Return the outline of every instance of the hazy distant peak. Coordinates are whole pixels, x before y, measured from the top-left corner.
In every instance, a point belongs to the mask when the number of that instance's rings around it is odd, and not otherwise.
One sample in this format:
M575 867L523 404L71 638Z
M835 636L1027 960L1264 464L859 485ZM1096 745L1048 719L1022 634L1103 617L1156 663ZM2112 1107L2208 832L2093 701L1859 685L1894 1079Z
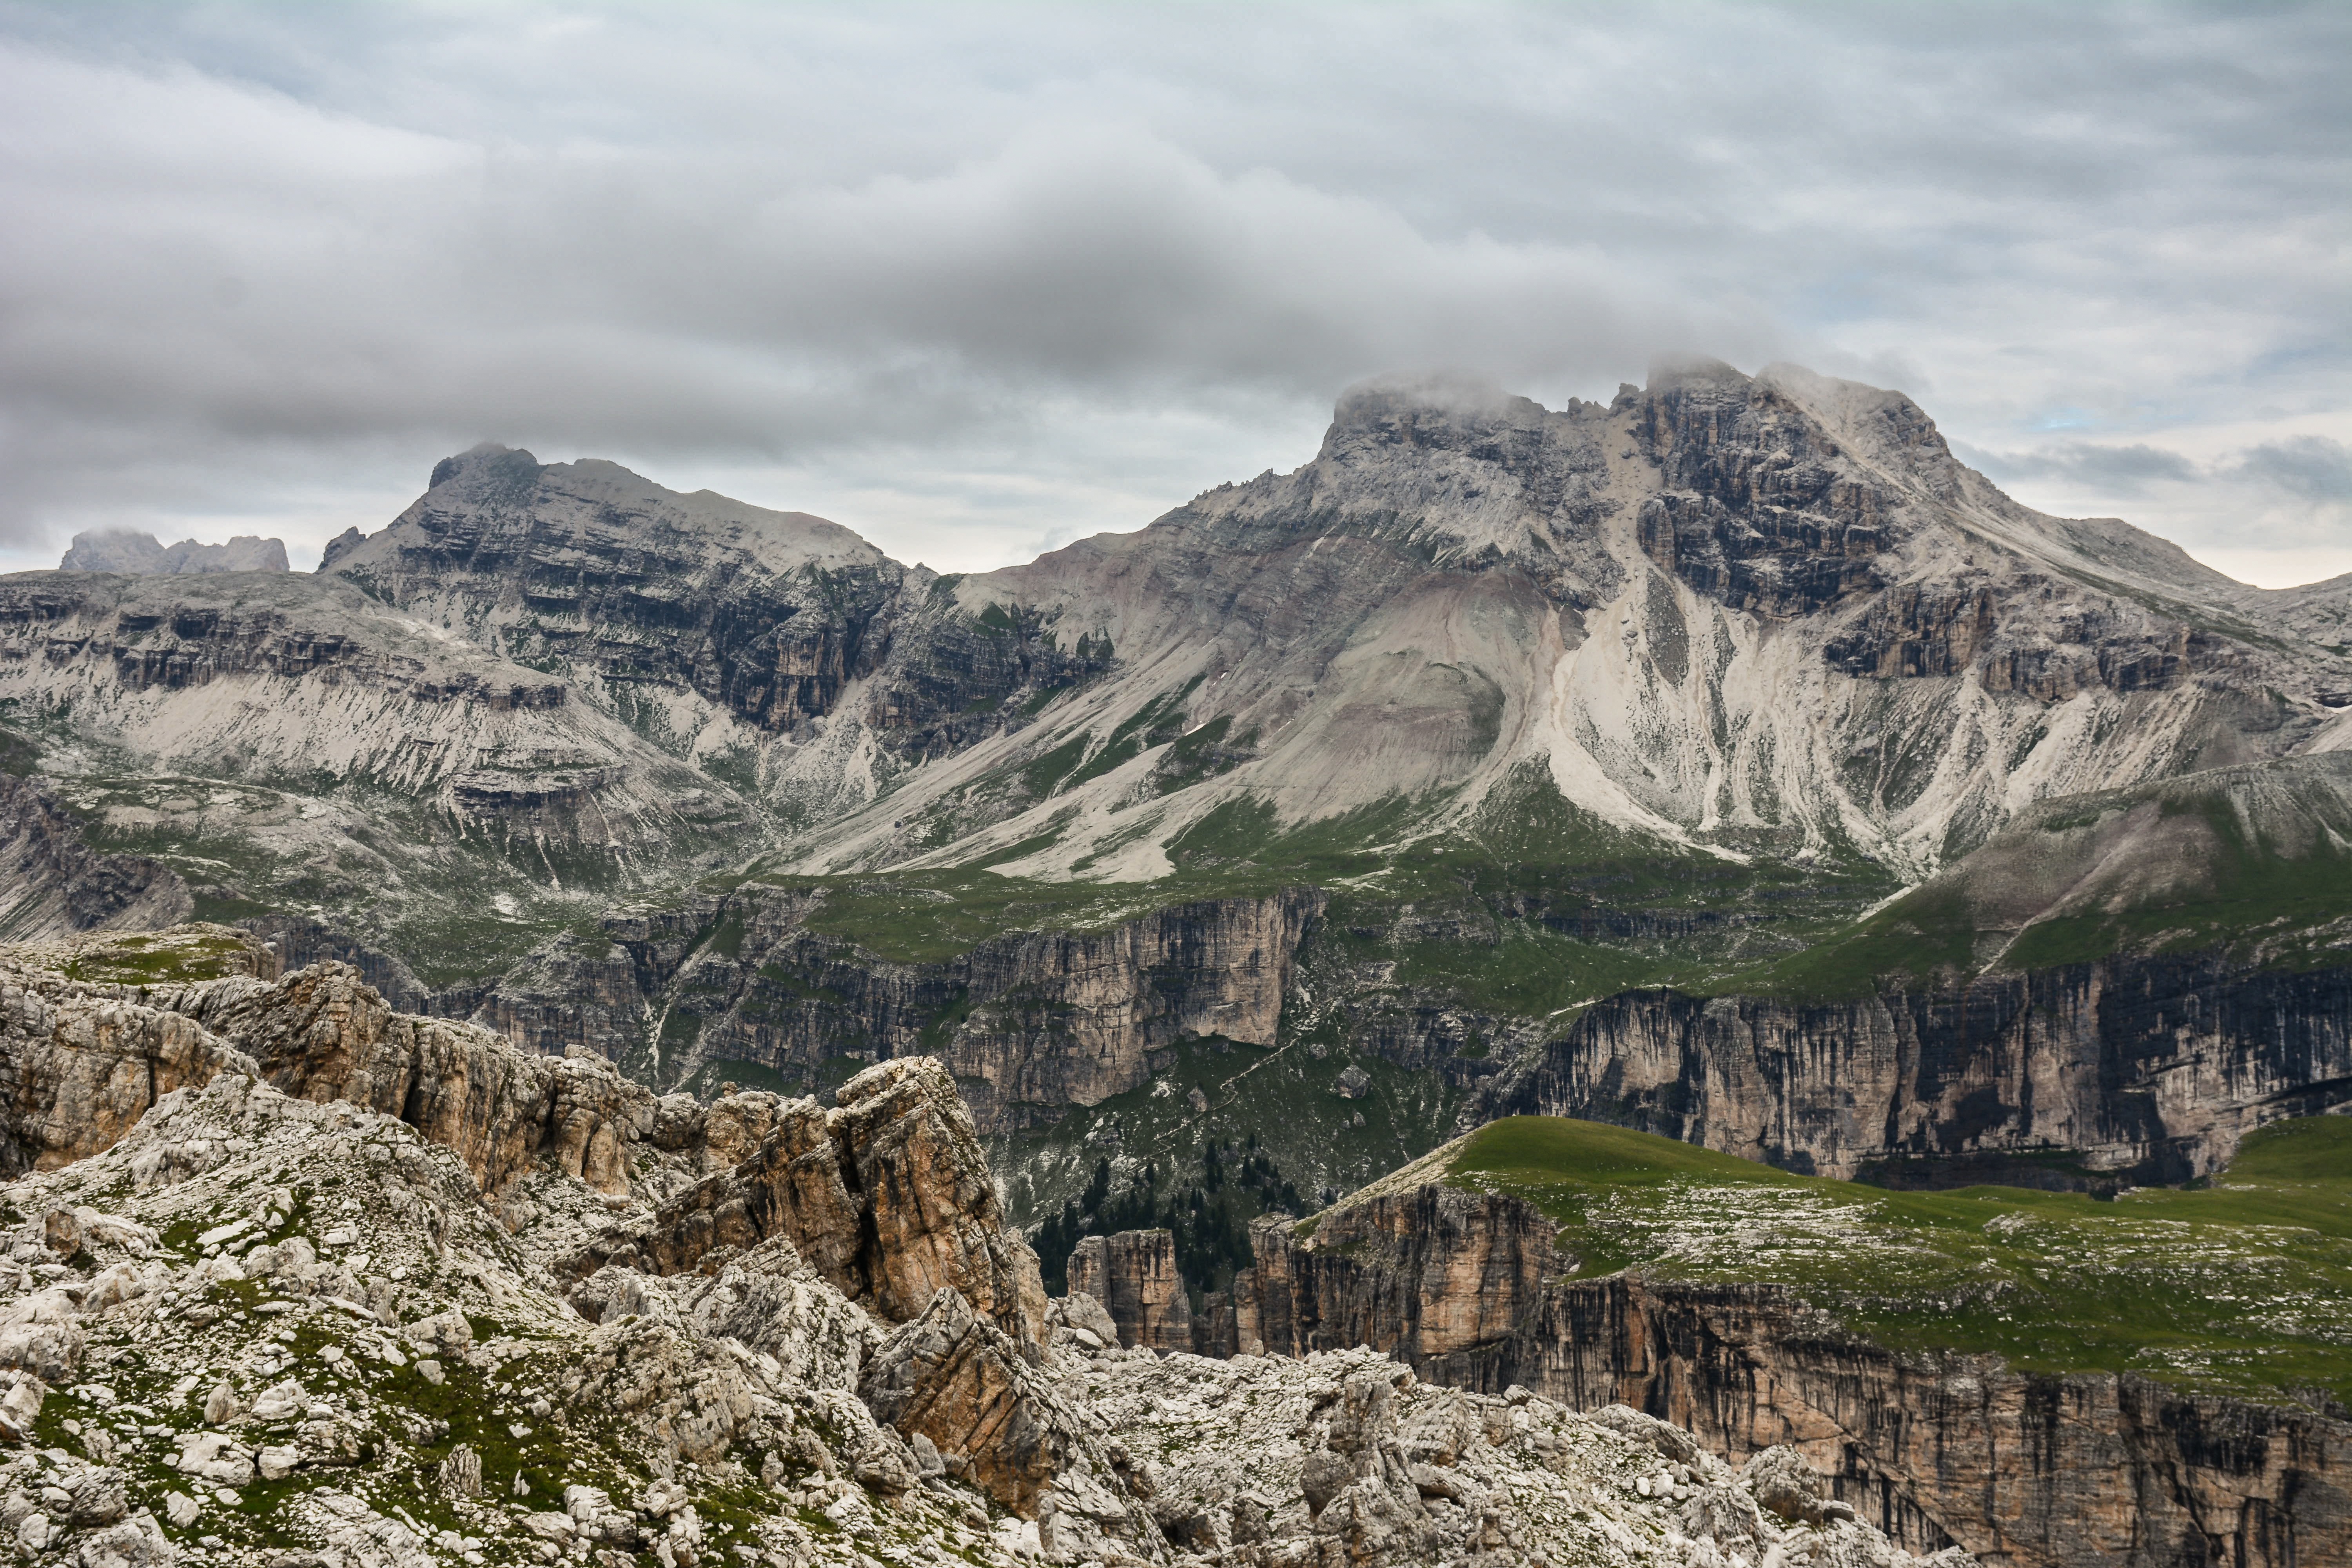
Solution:
M524 449L511 448L499 443L484 441L462 453L443 459L435 466L428 479L428 489L436 489L465 473L490 464L511 469L528 468L534 471L540 467L533 454Z
M1746 387L1751 379L1728 363L1705 355L1666 354L1653 358L1648 370L1648 391L1654 394L1678 387L1699 385Z
M79 532L60 561L59 570L116 573L123 574L181 574L257 571L284 573L290 570L285 546L280 539L237 535L225 543L210 544L188 539L166 547L149 532L117 529Z
M1547 410L1530 399L1509 393L1489 379L1463 373L1389 374L1361 381L1344 390L1334 407L1335 430L1370 430L1431 421L1483 426L1534 426L1541 421Z

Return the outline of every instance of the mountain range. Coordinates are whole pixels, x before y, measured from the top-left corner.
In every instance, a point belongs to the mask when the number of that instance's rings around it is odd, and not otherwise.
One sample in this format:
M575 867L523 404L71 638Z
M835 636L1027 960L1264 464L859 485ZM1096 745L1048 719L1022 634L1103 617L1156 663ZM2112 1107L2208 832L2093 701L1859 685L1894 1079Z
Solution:
M1373 1065L1450 1063L1454 1090L1535 1045L1578 1008L1644 984L1806 997L2134 952L2254 940L2211 909L2195 939L2145 912L2336 851L2336 774L2318 760L2352 743L2352 669L2337 621L2352 583L2270 593L2236 584L2124 522L2038 515L1960 463L1910 399L1796 369L1695 363L1557 412L1472 383L1402 380L1353 388L1305 467L1209 491L1137 532L1088 538L1019 568L956 577L904 565L824 519L667 490L615 466L483 447L439 463L423 497L382 531L335 540L317 574L28 573L0 580L0 718L14 754L86 823L92 845L170 865L208 916L275 923L279 939L355 960L416 1005L483 1018L544 1049L583 1039L665 1084L726 1070L807 1078L923 1037L966 1041L987 1124L1033 1124L1143 1083L1142 1058L1199 1037L1273 1047L1284 1026ZM1160 973L1060 1016L1006 1021L999 1000L1041 977L965 973L1024 929ZM1256 968L1187 1002L1182 943L1255 942ZM2324 889L2260 942L2322 952L2338 936ZM2185 844L2179 779L2209 777L2234 828ZM2058 852L2029 839L2079 801L2125 825ZM900 994L861 1002L818 973L840 960ZM1454 1108L1430 1101L1393 1152L1417 1153ZM530 1020L568 997L582 1020L558 1039Z
M241 929L285 970L336 960L403 1013L482 1027L531 1057L596 1056L657 1092L827 1094L881 1061L931 1057L950 1074L992 1163L1006 1221L1039 1241L1048 1286L1090 1278L1128 1302L1173 1286L1227 1353L1288 1255L1251 1227L1276 1210L1369 1213L1363 1193L1472 1130L1528 1115L1613 1123L1815 1179L1917 1191L1990 1182L2105 1201L2138 1186L2217 1182L2259 1129L2352 1103L2352 578L2278 592L2241 585L2122 521L2041 515L1964 465L1908 397L1802 371L1693 362L1556 411L1467 380L1396 378L1351 388L1313 458L1000 572L947 576L897 562L840 524L488 444L444 460L398 519L333 541L318 571L67 570L0 576L0 807L12 870L0 941L90 942L190 917ZM1885 1493L1873 1521L1921 1550L1972 1536L1955 1502L1887 1458L1835 1473ZM2196 1383L2201 1398L2289 1400L2283 1381ZM1754 1434L1755 1422L1682 1412L1694 1429ZM1777 1318L1761 1365L1802 1337Z

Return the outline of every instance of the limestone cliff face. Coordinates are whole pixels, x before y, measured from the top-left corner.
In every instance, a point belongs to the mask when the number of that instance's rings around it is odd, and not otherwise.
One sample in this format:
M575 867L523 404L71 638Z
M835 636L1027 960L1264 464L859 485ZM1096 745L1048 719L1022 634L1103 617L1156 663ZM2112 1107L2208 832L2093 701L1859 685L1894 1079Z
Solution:
M400 1119L458 1154L486 1192L498 1193L542 1160L604 1192L627 1192L631 1175L627 1147L653 1132L656 1105L651 1093L623 1079L601 1061L525 1057L486 1030L396 1013L351 966L329 961L273 983L221 981L178 1000L176 1006L217 1037L235 1040L256 1059L266 1080L291 1097L316 1101L343 1100Z
M1005 1224L985 1157L950 1074L935 1060L913 1057L873 1068L839 1089L834 1109L764 1094L731 1096L706 1108L683 1096L657 1097L587 1052L561 1059L519 1052L502 1038L472 1026L395 1013L352 966L326 961L280 979L245 977L126 987L74 980L16 950L17 961L0 966L0 1158L10 1171L56 1168L110 1149L161 1095L232 1072L259 1078L293 1100L352 1104L399 1120L453 1152L493 1201L533 1172L552 1171L647 1212L610 1227L564 1268L580 1279L614 1261L661 1274L696 1270L776 1236L791 1240L827 1280L891 1322L915 1316L949 1288L1019 1342L1035 1341L1045 1306L1034 1254ZM259 943L221 931L261 968L274 961Z
M1952 994L1895 994L1810 1007L1740 996L1703 1000L1664 990L1621 994L1584 1012L1567 1033L1486 1085L1480 1118L1527 1112L1613 1121L1812 1173L1847 1177L1873 1160L2043 1149L2080 1150L2092 1165L2141 1180L2179 1181L2225 1163L2245 1131L2276 1117L2316 1112L2352 1095L2352 970L2246 971L2212 957L2116 957L2095 963L1979 979Z
M825 894L753 886L669 912L620 916L604 923L605 944L573 938L543 948L520 976L500 984L478 1006L474 1018L537 1050L584 1046L642 1061L646 1034L657 1032L653 1070L673 1083L700 1066L742 1060L799 1076L846 1053L874 1059L935 1054L954 1074L983 1132L1019 1127L1139 1086L1150 1079L1154 1055L1189 1035L1273 1045L1300 942L1325 902L1317 889L1172 906L1100 932L1017 932L982 942L952 960L928 963L882 962L849 942L808 929Z
M879 1065L844 1085L831 1111L808 1100L774 1102L774 1115L740 1163L705 1178L643 1217L610 1226L559 1268L577 1279L613 1265L664 1275L709 1268L724 1257L784 1236L825 1280L890 1321L906 1321L925 1310L940 1289L950 1289L1017 1341L1034 1342L1044 1321L1045 1300L1034 1251L1005 1226L983 1152L949 1076L930 1058L908 1058Z
M193 912L193 898L185 882L164 865L141 857L100 855L88 847L76 823L54 795L30 781L0 773L0 942L37 942L92 930L144 930L173 925Z
M1067 1261L1069 1291L1093 1298L1108 1312L1123 1346L1171 1352L1201 1351L1186 1287L1179 1272L1171 1232L1159 1229L1084 1238Z
M1580 1410L1622 1403L1687 1427L1705 1446L1736 1461L1781 1444L1797 1448L1861 1514L1916 1551L1958 1542L1984 1563L2035 1568L2185 1568L2221 1562L2272 1568L2352 1558L2352 1426L2316 1414L2179 1394L2134 1376L2021 1374L1981 1357L1906 1358L1838 1331L1779 1288L1655 1283L1627 1274L1589 1280L1559 1278L1550 1224L1520 1200L1421 1187L1327 1215L1304 1242L1279 1218L1253 1229L1255 1267L1236 1279L1236 1313L1272 1353L1301 1354L1358 1342L1392 1352L1436 1383L1492 1393L1517 1384Z
M28 1170L52 1170L113 1146L160 1097L185 1085L205 1085L227 1064L251 1062L235 1047L184 1015L130 999L120 992L76 984L40 968L0 964L0 1173L12 1176Z
M1238 1338L1244 1347L1261 1342L1268 1352L1298 1355L1368 1342L1414 1356L1440 1358L1464 1354L1507 1338L1531 1311L1568 1259L1555 1253L1551 1240L1558 1227L1525 1201L1431 1184L1380 1196L1326 1215L1310 1241L1297 1239L1287 1215L1268 1216L1251 1227L1255 1267L1236 1279L1234 1293Z

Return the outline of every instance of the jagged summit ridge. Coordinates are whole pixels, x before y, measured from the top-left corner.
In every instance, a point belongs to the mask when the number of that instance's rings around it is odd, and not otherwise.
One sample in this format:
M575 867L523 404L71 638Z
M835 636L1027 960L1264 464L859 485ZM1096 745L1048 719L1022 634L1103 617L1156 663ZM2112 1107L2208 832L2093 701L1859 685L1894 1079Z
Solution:
M1648 388L1555 412L1482 388L1386 381L1350 390L1316 459L1297 470L1212 490L1135 534L1095 536L1024 566L958 580L953 593L967 615L1018 610L1119 650L1115 677L908 781L888 805L828 833L812 868L888 865L917 842L953 841L914 863L945 863L1052 836L1055 844L1014 863L1029 875L1152 878L1169 870L1162 847L1222 805L1250 801L1298 826L1401 798L1431 800L1433 826L1467 811L1526 765L1544 769L1570 805L1662 842L1787 855L1853 847L1913 875L1935 868L2035 798L2323 742L2336 660L2228 608L2199 613L2180 595L2225 582L2127 526L2041 518L1956 461L1927 415L1905 396L1777 365L1753 378L1713 363L1662 371ZM1126 767L1099 771L1120 725L1157 703L1169 738L1217 723L1253 744L1215 778L1163 801L1148 748ZM1096 780L1025 801L999 784L1008 771L1075 744ZM1008 814L967 837L977 796ZM2293 693L2284 725L2268 713L2270 689Z
M1025 1254L1002 1229L986 1167L936 1063L887 1062L843 1087L833 1110L761 1096L629 1110L629 1091L602 1062L553 1063L571 1112L544 1107L548 1069L463 1030L389 1016L340 968L128 986L73 980L21 948L0 956L0 974L41 1002L0 1011L0 1060L18 1070L51 1048L58 1022L180 1021L185 1077L58 1166L5 1184L13 1224L0 1271L0 1516L26 1551L68 1553L80 1568L579 1563L848 1564L949 1550L966 1562L1272 1568L1337 1560L1384 1568L1443 1560L1500 1568L1543 1557L1630 1568L1807 1558L1835 1568L1904 1568L1916 1560L1845 1510L1824 1510L1800 1465L1776 1488L1697 1452L1684 1434L1628 1411L1589 1419L1517 1390L1507 1398L1431 1387L1372 1352L1221 1363L1121 1351L1086 1326L1105 1321L1083 1298L982 1311L944 1279L919 1297L879 1287L952 1242ZM698 1258L574 1269L564 1259L598 1220L667 1215L717 1184ZM763 1183L807 1196L854 1163L863 1215L803 1205L797 1234L749 1226ZM630 1158L600 1161L582 1108L643 1125ZM7 1107L9 1135L68 1124L55 1095ZM536 1157L511 1166L485 1129L537 1133ZM844 1282L835 1262L863 1252L874 1272ZM440 1074L425 1094L400 1089L420 1066ZM814 1145L796 1138L813 1114L827 1131Z
M190 538L164 547L152 533L123 528L79 532L59 562L59 570L168 575L256 571L285 573L290 569L282 540L247 535L236 536L223 543L205 543Z

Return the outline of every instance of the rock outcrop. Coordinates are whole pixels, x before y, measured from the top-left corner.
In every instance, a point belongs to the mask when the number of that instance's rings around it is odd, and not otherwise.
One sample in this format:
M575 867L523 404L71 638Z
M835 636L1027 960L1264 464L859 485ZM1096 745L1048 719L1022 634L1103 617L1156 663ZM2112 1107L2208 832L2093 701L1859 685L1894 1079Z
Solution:
M499 1193L542 1161L601 1191L625 1193L630 1184L632 1144L648 1141L655 1131L656 1103L650 1092L622 1079L600 1059L528 1058L488 1032L452 1022L397 1014L350 965L327 961L275 982L221 982L170 1000L173 1005L215 1036L239 1041L268 1082L288 1095L316 1102L346 1101L402 1120L458 1154L483 1189Z
M1172 1234L1163 1228L1084 1238L1073 1251L1066 1265L1069 1291L1100 1303L1116 1327L1118 1344L1153 1351L1194 1352L1206 1349L1200 1342L1185 1283L1179 1273Z
M1558 1226L1521 1199L1469 1193L1433 1183L1351 1204L1321 1215L1311 1237L1301 1239L1288 1215L1271 1215L1252 1226L1253 1267L1237 1274L1233 1292L1240 1343L1261 1343L1268 1353L1295 1355L1369 1343L1419 1363L1475 1352L1509 1338L1571 1260L1552 1246Z
M1236 1279L1237 1312L1276 1354L1306 1355L1359 1343L1394 1355L1436 1384L1495 1394L1520 1384L1580 1411L1624 1405L1663 1419L1734 1462L1785 1447L1822 1473L1826 1496L1916 1551L1958 1542L1983 1562L2036 1568L2183 1568L2217 1562L2280 1568L2352 1554L2352 1425L2319 1413L2180 1393L2128 1374L2023 1374L1986 1357L1907 1357L1837 1330L1780 1287L1677 1284L1633 1276L1564 1279L1549 1222L1517 1198L1423 1187L1328 1214L1304 1241L1282 1220L1254 1227L1255 1268Z
M953 1288L1017 1342L1034 1342L1044 1327L1045 1300L1034 1253L1004 1223L986 1159L950 1077L935 1060L913 1058L876 1066L840 1089L834 1109L769 1095L732 1096L707 1108L683 1097L657 1098L591 1054L558 1058L521 1054L499 1037L470 1026L395 1013L350 966L329 961L278 980L244 977L134 987L91 985L30 963L0 974L0 1087L6 1094L0 1150L18 1168L53 1168L110 1149L161 1095L231 1072L249 1073L299 1101L351 1104L404 1122L458 1157L482 1191L501 1197L537 1173L554 1173L615 1199L667 1199L605 1229L561 1265L576 1280L615 1262L657 1273L709 1271L727 1257L782 1237L835 1287L894 1322L919 1314L940 1288ZM268 958L250 938L221 933L260 963Z
M0 1518L22 1551L95 1568L161 1568L185 1562L282 1568L291 1556L404 1568L453 1557L701 1565L729 1560L853 1568L917 1541L982 1568L1029 1562L1234 1568L1574 1560L1619 1568L1809 1560L1843 1568L1909 1568L1916 1561L1867 1525L1822 1509L1769 1513L1684 1435L1626 1412L1588 1421L1517 1389L1502 1398L1433 1389L1376 1353L1218 1362L1105 1343L1108 1316L1076 1300L1018 1334L1024 1253L985 1253L996 1223L988 1173L946 1072L931 1061L889 1062L845 1086L836 1108L741 1095L709 1107L649 1097L632 1184L600 1192L560 1134L564 1091L531 1075L550 1068L619 1083L602 1060L526 1058L483 1032L393 1015L343 967L326 963L277 983L248 976L122 987L57 978L78 1003L146 1009L230 1050L207 1081L165 1091L108 1147L1 1188ZM719 1182L751 1193L788 1146L829 1168L848 1201L737 1248L721 1242L667 1275L606 1264L557 1294L583 1227L617 1209L679 1235ZM515 1136L537 1114L546 1131L529 1171L509 1172ZM833 1283L844 1259L865 1270L861 1303ZM947 1273L1001 1298L977 1303Z
M1136 1349L1069 1355L1059 1378L1121 1450L1174 1554L1243 1568L1315 1563L1402 1568L1408 1564L1558 1562L1626 1564L1657 1554L1675 1563L1725 1568L1737 1562L1836 1563L1843 1568L1906 1568L1922 1561L1848 1517L1791 1521L1760 1508L1733 1468L1700 1451L1685 1434L1625 1409L1579 1415L1522 1387L1500 1396L1436 1386L1375 1352L1318 1352L1308 1358L1246 1357L1219 1362ZM1057 1544L1060 1519L1041 1513L1041 1544ZM1926 1561L1958 1568L1971 1561L1956 1549Z
M1161 1557L1166 1540L1088 1419L1037 1363L1037 1347L1018 1343L981 1316L953 1289L942 1289L924 1313L900 1326L870 1355L859 1393L877 1418L921 1445L917 1454L965 1475L1017 1514L1045 1521L1062 1552Z
M184 921L194 910L187 884L166 866L143 857L97 854L89 847L76 822L53 794L30 781L0 773L0 942L42 942L84 931L154 930Z
M614 1264L666 1275L703 1268L722 1250L749 1249L774 1237L785 1237L828 1282L892 1322L925 1311L941 1289L951 1289L1016 1342L1033 1342L1043 1330L1045 1302L1034 1254L1004 1224L987 1163L952 1081L935 1060L911 1058L880 1064L842 1086L836 1109L822 1111L813 1100L780 1101L772 1123L741 1163L699 1182L642 1218L608 1227L558 1268L577 1279Z
M1478 1119L1514 1114L1568 1115L1632 1126L1810 1173L1849 1178L1873 1161L1944 1159L2001 1152L2074 1151L2123 1181L2179 1182L2225 1164L2244 1132L2278 1117L2318 1112L2352 1097L2352 969L2252 970L2213 954L2112 957L2094 963L1979 977L1953 991L1875 994L1853 1001L1805 1005L1749 997L1697 998L1666 989L1620 994L1583 1011L1563 1034L1486 1083Z

